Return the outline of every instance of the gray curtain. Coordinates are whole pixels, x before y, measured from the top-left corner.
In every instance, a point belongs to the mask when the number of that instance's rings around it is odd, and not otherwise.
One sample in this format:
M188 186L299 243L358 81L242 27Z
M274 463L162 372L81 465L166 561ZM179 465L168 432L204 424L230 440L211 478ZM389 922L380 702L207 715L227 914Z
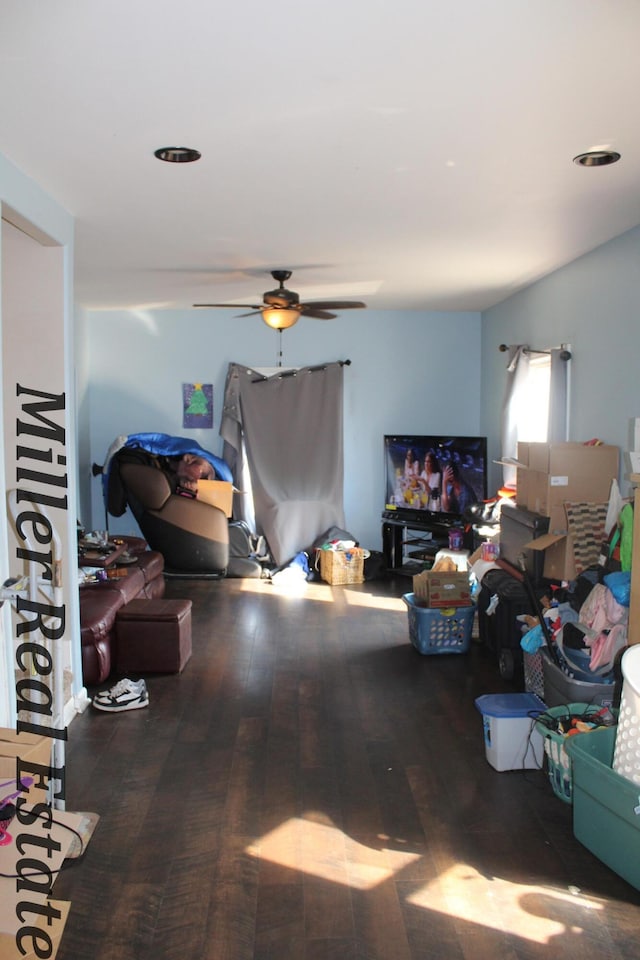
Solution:
M331 526L344 527L343 486L343 364L336 362L318 367L308 367L264 377L256 371L236 363L229 364L220 432L225 444L224 457L232 468L236 487L244 492L235 496L234 516L245 518L256 532L264 535L275 563L281 565L312 545L313 541ZM255 512L255 525L251 523L252 508Z
M571 358L570 351L565 347L550 350L550 387L548 433L547 438L549 442L563 442L569 439L569 418L568 414L569 406L569 382Z
M518 393L527 381L529 369L529 355L527 345L509 345L506 383L502 409L501 456L503 460L515 459L517 451L518 425ZM516 467L503 464L503 485L514 485L516 481Z

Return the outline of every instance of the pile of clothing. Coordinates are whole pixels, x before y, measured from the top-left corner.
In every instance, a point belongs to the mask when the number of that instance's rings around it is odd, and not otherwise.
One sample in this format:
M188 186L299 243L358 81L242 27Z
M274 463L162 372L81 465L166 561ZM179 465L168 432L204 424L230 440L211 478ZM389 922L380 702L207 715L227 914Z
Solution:
M543 611L549 638L555 649L556 658L565 672L575 679L589 682L612 678L616 663L622 650L627 646L627 636L629 612L630 573L620 571L609 574L593 586L577 611L570 603L550 603ZM534 653L546 643L541 623L533 618L522 617L528 628L521 641L522 649L529 653Z

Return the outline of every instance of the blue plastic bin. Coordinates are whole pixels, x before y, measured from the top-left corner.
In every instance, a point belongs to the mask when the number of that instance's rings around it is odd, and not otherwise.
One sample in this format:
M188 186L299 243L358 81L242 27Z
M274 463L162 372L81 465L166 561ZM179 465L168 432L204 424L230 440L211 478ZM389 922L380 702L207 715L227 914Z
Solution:
M402 596L408 609L409 633L411 644L423 655L444 654L460 654L468 652L470 645L474 618L476 607L472 605L452 608L436 608L424 607L417 604L413 592Z

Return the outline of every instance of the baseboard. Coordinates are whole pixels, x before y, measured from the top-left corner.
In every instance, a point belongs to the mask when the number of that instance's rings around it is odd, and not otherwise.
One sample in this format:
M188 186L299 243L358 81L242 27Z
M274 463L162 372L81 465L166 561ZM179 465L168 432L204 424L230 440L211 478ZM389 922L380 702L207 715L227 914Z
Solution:
M220 571L174 571L165 567L163 574L167 579L186 580L217 580L224 579L226 575L226 570Z
M74 718L85 711L91 702L85 687L82 687L78 693L65 704L63 715L64 726L67 728Z

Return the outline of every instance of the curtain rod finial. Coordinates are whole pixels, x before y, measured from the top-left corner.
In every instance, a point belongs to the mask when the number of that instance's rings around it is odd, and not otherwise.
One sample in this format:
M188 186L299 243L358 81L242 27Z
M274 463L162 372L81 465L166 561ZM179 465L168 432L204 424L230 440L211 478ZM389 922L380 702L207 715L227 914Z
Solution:
M503 343L499 345L499 351L502 352L507 352L509 348L507 347L509 346Z

